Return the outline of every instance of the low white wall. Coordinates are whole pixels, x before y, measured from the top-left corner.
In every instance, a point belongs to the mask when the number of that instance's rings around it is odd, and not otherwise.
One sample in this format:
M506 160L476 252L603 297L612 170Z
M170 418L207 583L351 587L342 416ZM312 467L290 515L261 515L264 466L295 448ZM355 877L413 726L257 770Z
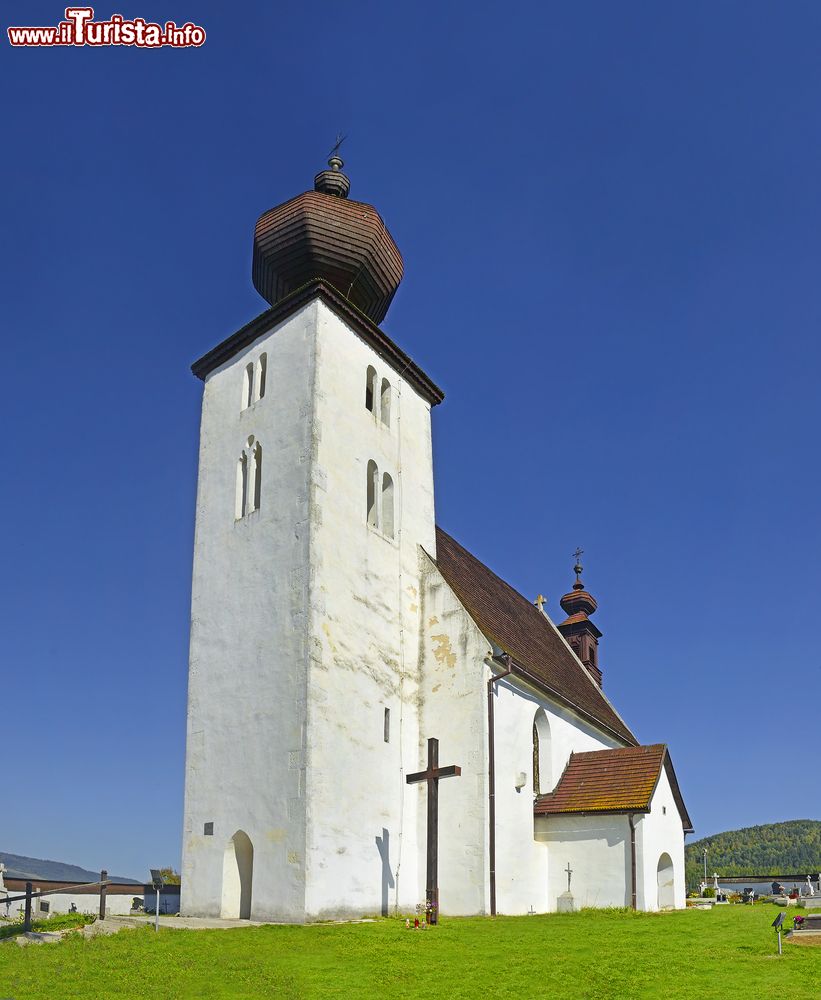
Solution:
M547 845L550 860L548 885L549 909L556 910L558 896L567 890L567 864L572 869L571 890L576 908L587 907L622 907L631 905L631 857L628 818L623 815L582 816L570 815L536 817L535 839Z

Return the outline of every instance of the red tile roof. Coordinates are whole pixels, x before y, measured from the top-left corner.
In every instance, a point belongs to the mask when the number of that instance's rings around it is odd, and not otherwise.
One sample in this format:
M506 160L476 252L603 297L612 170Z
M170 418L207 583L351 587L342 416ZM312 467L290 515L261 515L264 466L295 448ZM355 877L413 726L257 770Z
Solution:
M445 532L437 527L437 565L442 575L482 632L512 658L519 674L558 700L570 706L605 730L627 743L636 744L637 740L551 622L529 601L502 580Z
M692 832L692 825L684 804L666 745L657 744L571 754L569 761L554 791L537 797L534 806L534 815L541 816L563 814L608 812L613 813L647 812L664 767L686 832Z

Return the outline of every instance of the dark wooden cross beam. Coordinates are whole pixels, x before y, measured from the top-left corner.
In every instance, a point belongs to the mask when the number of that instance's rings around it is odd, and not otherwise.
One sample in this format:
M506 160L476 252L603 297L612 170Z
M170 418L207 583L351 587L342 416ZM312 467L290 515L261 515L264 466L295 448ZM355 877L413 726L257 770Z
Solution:
M407 775L406 783L427 782L427 853L426 902L428 906L430 923L438 922L439 903L438 878L438 782L440 778L461 775L461 767L454 765L439 767L438 758L438 739L431 737L428 741L428 762L426 770Z

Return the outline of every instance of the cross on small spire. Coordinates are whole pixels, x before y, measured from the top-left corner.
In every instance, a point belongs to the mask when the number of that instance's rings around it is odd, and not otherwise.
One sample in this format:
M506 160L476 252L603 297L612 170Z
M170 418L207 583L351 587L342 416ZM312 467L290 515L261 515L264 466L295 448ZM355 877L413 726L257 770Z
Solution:
M347 136L341 133L337 133L335 143L328 155L330 158L338 156L339 150L343 142L346 140Z
M578 547L573 554L575 560L574 571L578 580L580 576L583 568L580 562L580 558L584 551L584 550Z
M543 613L543 608L545 603L547 599L542 594L538 594L533 604L538 608L539 611Z

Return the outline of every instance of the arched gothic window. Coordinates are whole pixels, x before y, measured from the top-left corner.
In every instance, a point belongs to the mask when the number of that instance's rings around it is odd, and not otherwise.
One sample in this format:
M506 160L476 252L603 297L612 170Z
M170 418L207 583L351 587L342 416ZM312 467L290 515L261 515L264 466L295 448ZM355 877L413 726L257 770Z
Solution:
M236 497L236 520L244 517L247 511L248 464L247 455L243 452L238 461L237 466Z
M382 529L384 534L390 539L394 539L394 486L392 478L388 473L384 473L382 483Z
M367 467L367 504L366 508L367 524L375 528L378 527L377 492L378 490L378 471L375 461L369 460Z
M260 355L257 363L256 398L258 400L263 398L265 394L267 371L267 352Z
M262 448L258 441L253 450L253 510L259 510L261 505L262 483Z
M540 794L539 752L539 736L538 729L534 720L532 732L532 759L533 789L534 795Z
M543 708L539 708L535 714L532 731L533 759L533 789L534 795L544 794L553 790L551 750L551 738L549 722Z
M236 495L235 516L237 520L260 508L262 492L262 446L251 435L237 462L236 481Z
M249 362L245 368L243 382L242 409L249 407L252 404L254 396L254 366L253 362Z
M373 366L368 366L366 374L366 384L365 401L366 409L371 412L375 412L376 391L377 383L377 377L376 372Z
M390 383L387 378L383 378L381 383L380 404L380 417L381 421L386 427L390 427L391 409L391 400L392 392Z

